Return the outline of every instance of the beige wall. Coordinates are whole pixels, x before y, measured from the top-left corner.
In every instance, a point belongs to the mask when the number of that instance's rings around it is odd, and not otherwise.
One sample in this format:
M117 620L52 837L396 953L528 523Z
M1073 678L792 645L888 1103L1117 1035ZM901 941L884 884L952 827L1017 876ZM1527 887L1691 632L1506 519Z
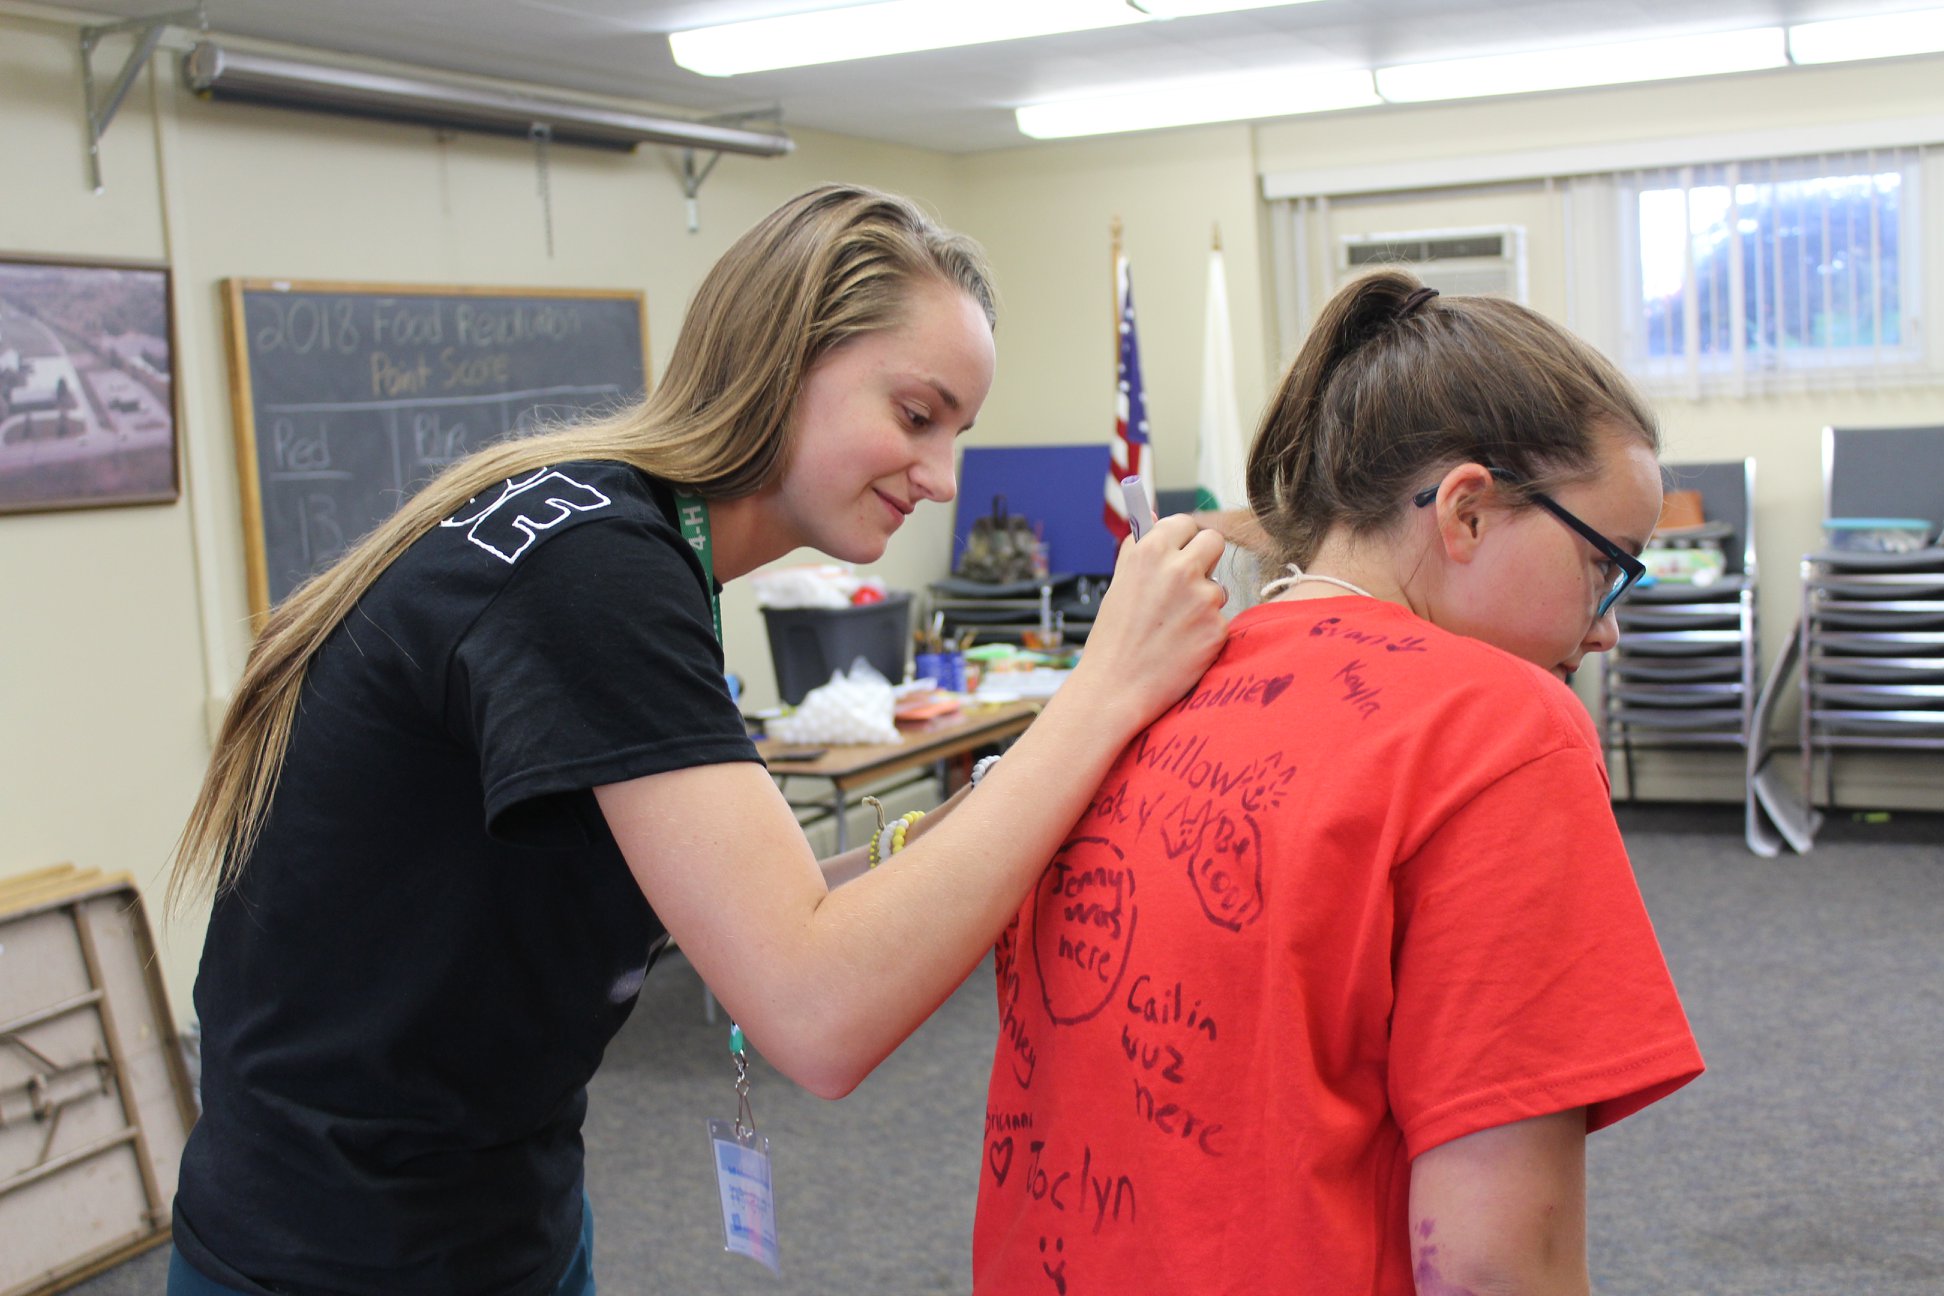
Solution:
M185 811L194 779L208 753L202 725L204 686L195 540L189 509L181 505L0 517L0 875L62 861L132 873L147 890ZM163 261L171 254L163 222L154 122L146 87L132 95L101 153L109 188L97 197L88 188L73 29L0 21L0 171L9 178L7 200L0 203L0 250ZM170 988L179 1016L187 1016L186 986L172 958ZM182 928L174 945L193 954L200 922ZM177 279L178 301L194 294L191 283Z
M185 494L177 505L0 517L0 877L60 860L131 872L152 893L207 756L206 722L236 679L247 645L247 605L218 282L230 276L637 288L647 293L653 370L660 373L694 283L734 236L785 196L821 179L857 179L910 193L988 246L1002 289L998 383L973 435L980 443L1105 442L1113 419L1108 223L1120 216L1135 278L1160 486L1193 483L1206 254L1214 225L1225 240L1243 422L1261 405L1288 340L1274 329L1262 172L1425 158L1556 144L1930 111L1944 59L1736 80L1737 95L1688 86L1206 128L952 156L795 131L799 152L784 160L724 158L702 191L700 233L689 234L669 150L620 155L556 147L551 168L556 255L547 256L531 151L519 142L198 102L178 88L172 53L159 55L106 137L103 195L88 192L74 25L0 0L0 171L10 182L0 213L0 251L167 261L175 275ZM1671 458L1760 456L1770 572L1788 572L1799 538L1777 523L1813 503L1813 432L1825 422L1944 421L1944 396L1928 391L1667 405ZM894 587L918 588L947 566L950 511L919 513L879 570ZM730 664L750 679L755 702L773 697L766 638L746 588L732 585L724 606ZM178 1015L185 1018L202 919L195 914L169 932L165 960ZM1530 217L1536 294L1546 301L1563 256L1541 216ZM1885 785L1894 804L1919 804L1936 783L1891 772ZM1490 223L1492 199L1468 200L1465 223ZM1770 643L1793 609L1771 608Z
M1238 402L1247 419L1265 398L1270 358L1265 346L1259 217L1251 132L1247 126L1221 126L973 154L959 162L962 221L990 250L1000 278L999 376L978 435L1007 443L1105 442L1114 424L1115 347L1110 226L1119 217L1134 288L1157 480L1162 487L1194 486L1208 252L1217 226L1223 241L1237 358Z

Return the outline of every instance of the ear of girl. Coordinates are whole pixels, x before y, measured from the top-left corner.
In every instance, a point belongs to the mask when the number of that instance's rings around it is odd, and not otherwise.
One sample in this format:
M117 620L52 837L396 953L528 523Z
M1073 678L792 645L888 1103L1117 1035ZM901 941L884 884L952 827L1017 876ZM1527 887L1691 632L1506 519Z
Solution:
M1548 509L1539 507L1475 462L1450 469L1422 526L1432 533L1417 543L1436 559L1416 566L1417 579L1407 585L1414 610L1444 628L1487 642L1568 680L1587 655L1609 650L1618 639L1612 610L1600 607L1615 577L1610 557ZM1547 497L1589 527L1630 552L1639 553L1658 516L1661 497L1660 467L1651 449L1637 437L1596 433L1598 472L1553 488Z
M1481 518L1495 498L1495 484L1487 468L1477 463L1465 463L1451 469L1439 485L1434 514L1438 537L1446 558L1451 562L1468 563L1478 556L1482 543Z

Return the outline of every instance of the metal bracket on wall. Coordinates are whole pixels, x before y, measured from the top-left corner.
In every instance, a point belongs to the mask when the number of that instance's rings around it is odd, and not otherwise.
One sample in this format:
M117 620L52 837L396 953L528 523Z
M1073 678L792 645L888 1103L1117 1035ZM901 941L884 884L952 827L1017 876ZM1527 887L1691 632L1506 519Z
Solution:
M722 156L720 149L706 151L706 161L698 165L699 151L691 146L680 149L680 176L686 203L687 229L691 234L699 232L699 190ZM765 124L780 132L782 117L781 104L769 104L759 107L727 112L701 119L708 124L726 126L740 129L755 123Z
M194 24L206 33L208 20L202 4L196 8L109 24L82 27L78 34L88 135L88 163L93 193L100 194L105 190L100 168L100 142L133 85L136 76L146 67L168 27ZM104 38L128 31L138 32L134 45L103 101L97 102L93 58L94 49Z

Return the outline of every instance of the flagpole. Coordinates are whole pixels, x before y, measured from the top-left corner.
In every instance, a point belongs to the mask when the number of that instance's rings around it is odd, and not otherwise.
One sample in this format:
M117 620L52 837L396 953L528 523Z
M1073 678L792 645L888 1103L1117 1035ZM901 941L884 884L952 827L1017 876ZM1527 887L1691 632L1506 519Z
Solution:
M1197 463L1198 507L1203 510L1227 511L1242 507L1245 495L1247 457L1234 394L1234 358L1220 229L1218 223L1212 227L1206 294L1201 411Z
M1143 473L1136 438L1145 434L1144 422L1138 393L1129 385L1138 383L1138 372L1130 358L1133 343L1131 305L1124 295L1123 223L1117 214L1110 220L1110 291L1111 323L1109 337L1114 347L1113 370L1116 394L1114 404L1115 439L1109 449L1105 479L1103 521L1118 545L1129 533L1129 519L1120 483L1125 476Z
M1111 329L1109 335L1114 345L1114 357L1116 370L1119 364L1119 334L1122 306L1119 295L1119 269L1123 248L1123 221L1117 214L1110 220L1110 272L1109 276Z
M1120 376L1121 356L1121 332L1123 325L1122 273L1124 259L1123 220L1116 214L1110 221L1110 304L1112 319L1110 334L1114 347L1114 366L1117 380ZM1144 485L1152 504L1154 488L1151 478L1151 465L1137 463L1138 447L1129 446L1127 452L1129 459L1128 472L1143 476Z

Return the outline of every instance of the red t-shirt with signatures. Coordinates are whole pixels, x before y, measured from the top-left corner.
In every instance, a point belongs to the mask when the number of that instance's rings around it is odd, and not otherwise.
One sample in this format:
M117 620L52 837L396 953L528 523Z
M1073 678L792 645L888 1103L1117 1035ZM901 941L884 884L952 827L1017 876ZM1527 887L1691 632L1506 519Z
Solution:
M1442 631L1392 603L1348 597L1265 604L1236 618L1223 654L1196 689L1124 750L996 950L1001 1028L990 1084L974 1246L976 1292L1068 1296L1141 1292L1412 1293L1406 1209L1412 1157L1479 1129L1586 1105L1596 1130L1672 1092L1703 1068L1614 824L1598 739L1583 706L1557 678L1488 645Z

